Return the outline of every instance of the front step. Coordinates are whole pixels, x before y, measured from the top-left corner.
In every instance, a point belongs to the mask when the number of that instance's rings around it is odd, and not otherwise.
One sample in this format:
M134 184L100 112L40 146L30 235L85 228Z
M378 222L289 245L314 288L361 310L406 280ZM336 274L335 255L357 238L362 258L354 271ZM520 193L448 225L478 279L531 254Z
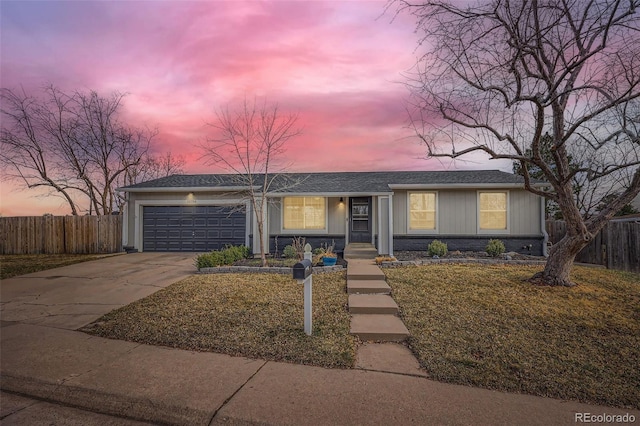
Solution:
M390 286L386 282L382 280L357 280L347 279L347 294L390 294L391 290Z
M370 260L374 259L378 256L378 252L375 248L361 249L348 249L350 248L344 250L344 254L343 257L348 260L354 259L361 260Z
M372 262L355 261L353 260L349 262L347 269L347 280L380 280L384 281L386 279L385 275L380 268Z
M394 315L398 313L398 306L391 296L378 294L351 294L348 299L349 311L352 314L389 314Z
M404 341L410 334L401 319L394 315L382 314L356 314L352 316L350 334L356 336L365 341Z

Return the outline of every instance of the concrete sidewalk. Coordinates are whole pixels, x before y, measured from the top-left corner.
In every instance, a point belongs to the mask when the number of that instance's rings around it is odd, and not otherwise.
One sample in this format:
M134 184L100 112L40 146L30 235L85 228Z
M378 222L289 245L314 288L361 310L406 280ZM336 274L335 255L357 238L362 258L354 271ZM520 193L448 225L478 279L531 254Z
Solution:
M640 412L593 406L532 396L511 394L441 383L415 376L360 370L337 370L157 347L94 337L78 332L28 324L14 324L1 328L2 390L113 416L159 424L204 425L223 423L238 424L420 424L553 425L574 424L574 412L618 414L632 413L640 422ZM11 421L11 415L2 421Z
M344 425L357 424L564 425L575 425L575 413L610 414L632 413L640 425L640 411L614 409L532 396L511 394L436 382L416 374L402 374L361 369L337 370L166 348L100 338L73 331L116 307L131 303L193 272L191 255L148 255L140 253L95 261L5 280L1 284L2 319L0 333L1 424L23 425L60 423L71 424L133 424L138 421L154 424L203 425L218 424L319 424ZM74 421L65 418L72 412Z

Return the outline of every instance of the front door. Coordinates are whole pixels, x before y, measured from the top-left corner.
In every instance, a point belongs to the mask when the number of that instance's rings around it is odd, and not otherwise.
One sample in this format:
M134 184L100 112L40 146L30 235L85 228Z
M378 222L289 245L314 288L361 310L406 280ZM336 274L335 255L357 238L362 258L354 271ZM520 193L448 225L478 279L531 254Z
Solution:
M372 228L371 211L372 197L354 197L349 199L350 215L350 234L349 238L351 242L371 243L372 237Z

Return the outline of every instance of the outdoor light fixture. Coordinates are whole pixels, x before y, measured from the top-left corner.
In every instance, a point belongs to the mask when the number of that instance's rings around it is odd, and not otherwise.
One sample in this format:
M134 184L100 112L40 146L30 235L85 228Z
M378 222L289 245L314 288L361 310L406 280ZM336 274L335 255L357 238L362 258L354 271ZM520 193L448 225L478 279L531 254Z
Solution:
M339 200L340 204L342 204L344 203L344 198L342 197L340 197L340 202Z

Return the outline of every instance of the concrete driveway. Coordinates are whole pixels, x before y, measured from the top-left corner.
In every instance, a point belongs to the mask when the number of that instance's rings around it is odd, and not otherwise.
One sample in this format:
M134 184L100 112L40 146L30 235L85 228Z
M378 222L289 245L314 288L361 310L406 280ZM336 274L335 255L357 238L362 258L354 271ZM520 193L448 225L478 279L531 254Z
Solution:
M70 330L75 330L90 323L110 311L147 296L196 272L194 264L196 253L136 253L112 256L105 258L20 276L4 280L0 283L0 315L3 327L15 323L33 324Z

